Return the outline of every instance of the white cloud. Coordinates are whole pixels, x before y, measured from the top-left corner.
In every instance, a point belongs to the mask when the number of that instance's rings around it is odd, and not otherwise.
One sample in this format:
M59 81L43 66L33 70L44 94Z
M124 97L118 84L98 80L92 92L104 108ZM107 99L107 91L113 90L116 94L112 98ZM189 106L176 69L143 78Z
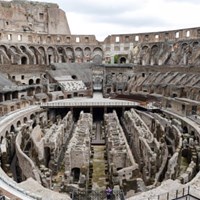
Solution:
M97 39L101 40L105 39L109 35L113 34L132 33L145 32L160 31L199 26L200 10L200 0L129 0L125 0L121 1L115 0L73 0L75 1L67 0L47 0L47 2L57 3L61 9L65 10L68 20L69 24L72 34L81 34L96 35Z

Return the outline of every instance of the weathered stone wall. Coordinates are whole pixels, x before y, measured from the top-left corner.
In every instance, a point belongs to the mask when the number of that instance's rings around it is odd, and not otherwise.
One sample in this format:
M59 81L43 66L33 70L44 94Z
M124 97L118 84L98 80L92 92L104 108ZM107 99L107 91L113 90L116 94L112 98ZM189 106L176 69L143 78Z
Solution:
M0 26L1 30L17 31L26 32L33 32L38 33L36 32L51 34L70 34L70 30L68 24L65 14L61 9L59 9L57 4L48 3L44 3L24 1L1 1L0 4Z
M21 131L17 134L16 141L16 154L19 162L19 166L21 169L23 175L27 178L31 177L36 180L40 183L41 183L40 176L38 171L33 161L25 154L21 148L22 138L23 137Z
M50 155L46 155L44 159L46 162L47 167L48 167L53 170L57 170L59 159L63 150L63 148L70 139L71 138L72 130L74 125L73 116L71 112L68 112L66 116L62 119L57 119L57 122L51 125L49 126L51 127L46 127L43 129L44 135L44 149L48 149ZM48 160L47 156L50 156L49 160ZM50 120L50 124L52 123Z
M155 175L160 167L158 163L161 165L162 161L162 157L160 157L162 150L161 146L156 139L153 134L139 116L132 108L130 111L126 111L124 112L123 121L123 127L125 131L127 139L129 142L130 147L131 145L131 150L138 164L139 164L140 170L142 172L144 181L148 184L153 183L155 179Z
M73 132L72 137L69 144L65 154L65 185L69 184L73 184L76 174L75 176L75 171L77 168L79 172L78 183L85 187L86 182L88 179L89 166L90 156L90 137L92 133L92 114L88 113L81 112L80 115L79 119Z
M109 168L109 172L111 177L111 181L114 185L118 185L118 184L126 190L129 186L128 183L130 184L132 183L130 182L141 176L140 175L138 165L135 161L125 136L122 128L119 122L116 112L111 113L107 114L104 115L105 129L106 136L107 150Z

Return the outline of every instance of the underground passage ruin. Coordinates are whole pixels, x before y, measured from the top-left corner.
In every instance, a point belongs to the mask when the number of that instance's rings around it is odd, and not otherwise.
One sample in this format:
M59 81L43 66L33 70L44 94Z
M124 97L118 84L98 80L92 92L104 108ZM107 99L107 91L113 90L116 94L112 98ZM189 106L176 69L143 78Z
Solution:
M0 172L0 185L1 195L9 199L92 199L105 199L105 190L108 185L112 187L115 199L127 199L131 200L148 199L175 199L182 196L192 195L200 199L199 193L200 131L200 27L169 31L148 33L108 35L103 42L97 41L94 35L75 35L71 34L65 13L55 4L13 0L13 1L0 1L0 139L0 158L1 163Z

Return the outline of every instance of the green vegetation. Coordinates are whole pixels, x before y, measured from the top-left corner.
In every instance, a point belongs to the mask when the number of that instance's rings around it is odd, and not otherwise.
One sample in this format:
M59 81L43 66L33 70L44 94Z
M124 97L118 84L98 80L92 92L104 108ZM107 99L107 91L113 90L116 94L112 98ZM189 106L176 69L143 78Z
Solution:
M119 55L115 55L114 58L114 63L117 64L119 60Z

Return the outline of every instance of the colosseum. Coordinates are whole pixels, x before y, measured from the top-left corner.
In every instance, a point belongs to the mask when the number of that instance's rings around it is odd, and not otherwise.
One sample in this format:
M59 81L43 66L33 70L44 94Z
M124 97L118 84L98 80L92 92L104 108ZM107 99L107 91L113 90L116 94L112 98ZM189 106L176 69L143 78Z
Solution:
M200 199L200 68L200 27L169 31L134 34L119 34L107 36L104 41L99 42L94 35L72 35L70 29L65 12L55 3L43 3L20 0L5 1L1 0L0 5L0 199L9 200L102 200L106 199L106 187L112 188L112 200L147 200Z

